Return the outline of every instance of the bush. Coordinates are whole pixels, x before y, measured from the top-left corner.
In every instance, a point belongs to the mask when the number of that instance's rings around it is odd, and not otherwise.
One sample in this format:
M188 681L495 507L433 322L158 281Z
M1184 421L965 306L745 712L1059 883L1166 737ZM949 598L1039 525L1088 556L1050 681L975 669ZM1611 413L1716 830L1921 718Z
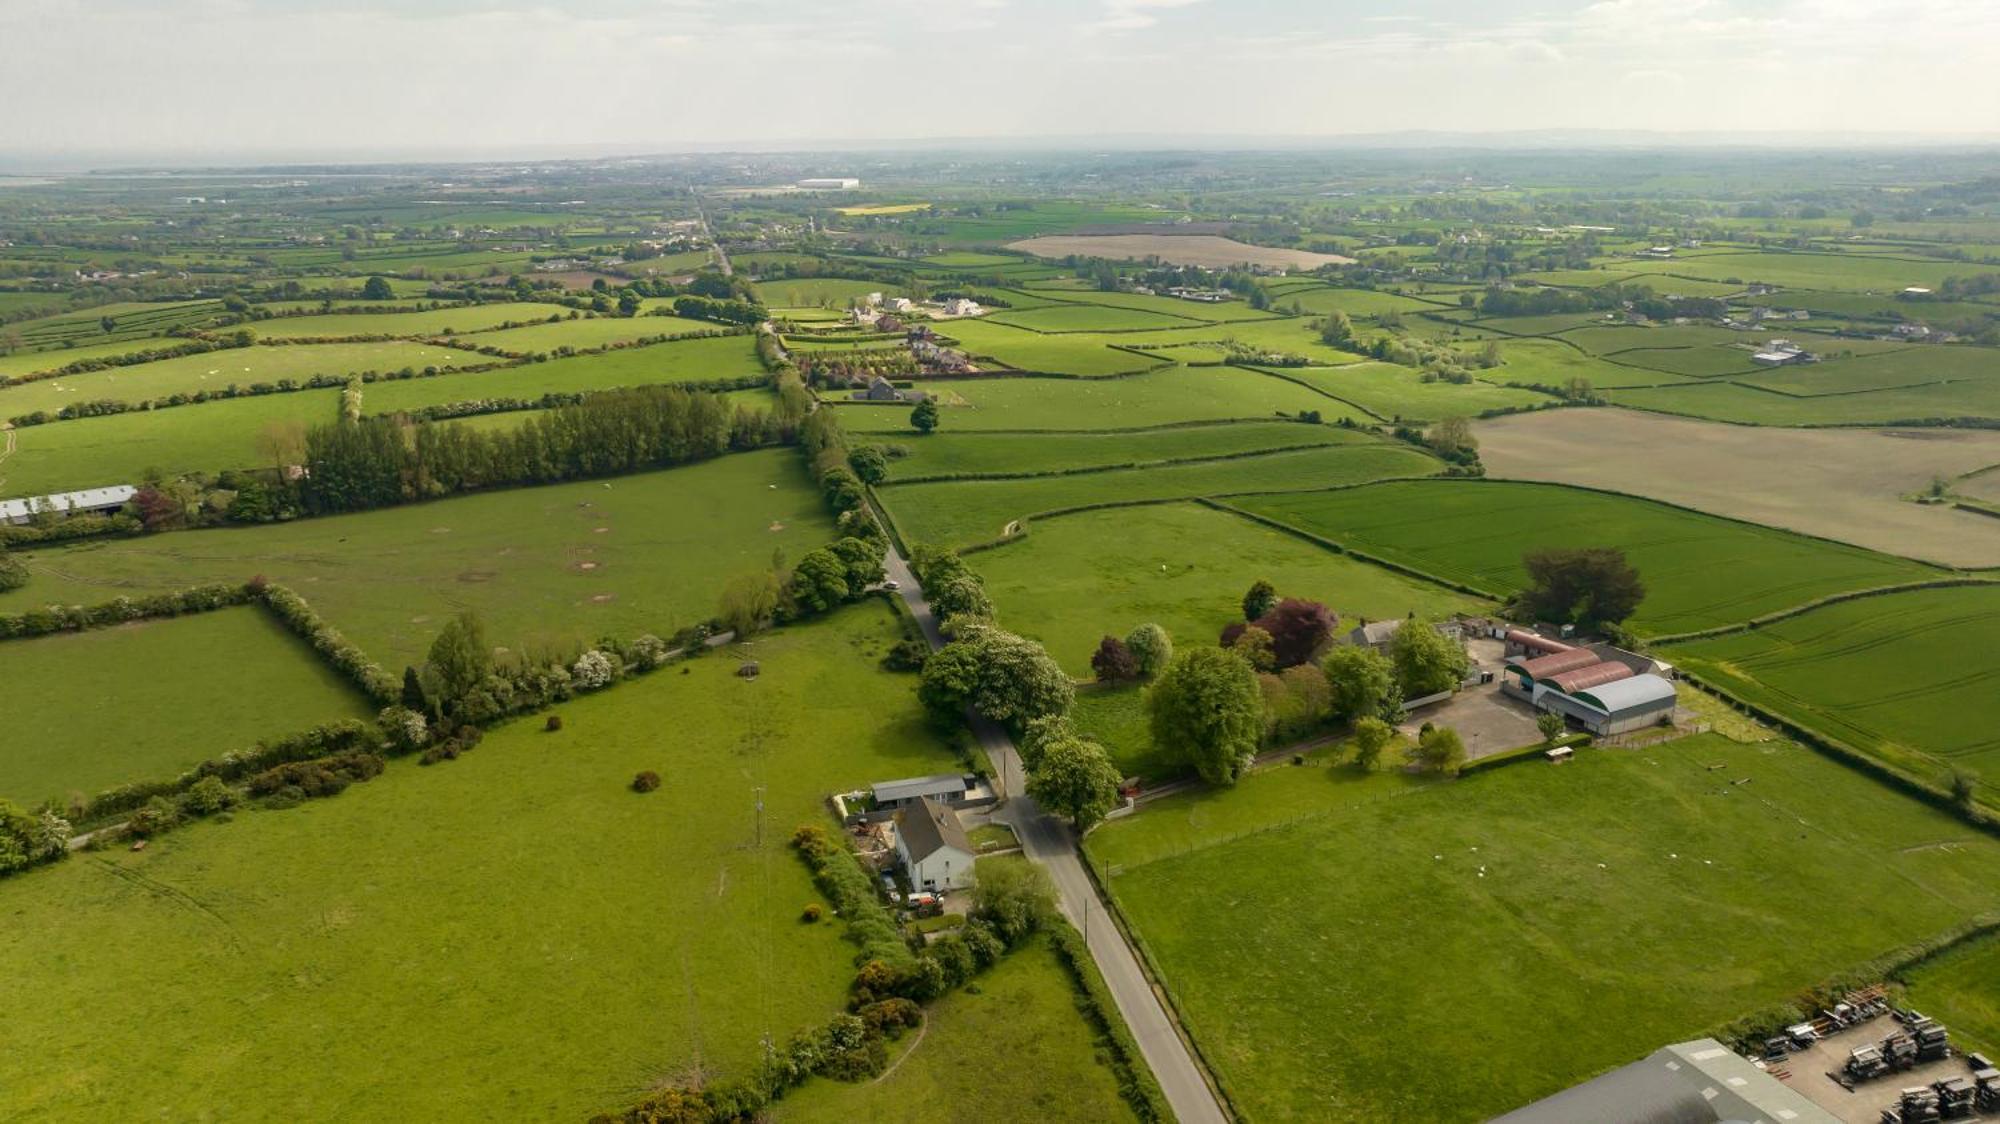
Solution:
M661 784L661 779L656 771L646 770L638 773L631 782L631 790L637 793L649 793L658 789Z
M1107 635L1102 638L1090 661L1093 670L1098 680L1105 682L1120 682L1137 678L1140 673L1140 665L1135 655L1124 642L1115 637Z
M0 548L0 593L20 588L28 582L28 571L23 563Z
M560 715L552 714L547 717L544 726L544 732L560 732L563 728L563 720Z
M1125 645L1137 663L1139 674L1150 678L1166 667L1172 660L1174 649L1169 635L1160 625L1149 623L1138 627L1125 639Z
M208 776L201 779L184 794L181 803L182 808L189 814L200 817L212 815L227 810L237 802L237 793L216 776Z
M578 690L594 690L607 686L618 677L619 669L611 657L602 651L593 649L584 653L570 669L572 682Z
M127 833L140 838L149 838L173 829L181 823L181 814L175 803L162 796L155 796L131 815L126 824Z
M326 757L283 764L252 776L246 786L252 795L266 796L295 787L303 797L312 798L336 795L352 783L369 780L383 772L384 762L380 756L367 751L355 751Z
M823 907L818 903L809 903L802 912L802 920L806 923L816 923L821 920L824 912Z

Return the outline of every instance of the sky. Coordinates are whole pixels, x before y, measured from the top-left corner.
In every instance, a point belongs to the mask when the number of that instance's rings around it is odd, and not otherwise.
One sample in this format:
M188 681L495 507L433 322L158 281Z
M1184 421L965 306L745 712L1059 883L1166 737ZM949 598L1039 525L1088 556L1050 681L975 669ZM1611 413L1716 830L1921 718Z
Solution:
M1121 136L1164 138L1332 137L1423 130L1471 132L1562 129L2000 136L2000 0L965 0L545 0L0 0L0 152L374 151L379 152L675 151L676 147L810 147L814 141Z

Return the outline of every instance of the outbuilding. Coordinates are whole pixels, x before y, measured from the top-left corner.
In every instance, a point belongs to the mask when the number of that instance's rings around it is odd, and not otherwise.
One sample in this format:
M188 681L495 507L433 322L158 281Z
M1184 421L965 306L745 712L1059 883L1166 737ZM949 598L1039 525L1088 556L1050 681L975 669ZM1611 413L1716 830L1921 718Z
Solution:
M137 494L137 489L129 485L118 485L19 499L0 500L0 523L27 524L39 513L70 515L84 513L109 513L118 511Z
M1538 685L1534 699L1536 707L1572 718L1596 736L1609 736L1656 725L1673 713L1678 700L1673 683L1657 675L1649 673L1622 677L1569 691L1563 690L1552 681Z

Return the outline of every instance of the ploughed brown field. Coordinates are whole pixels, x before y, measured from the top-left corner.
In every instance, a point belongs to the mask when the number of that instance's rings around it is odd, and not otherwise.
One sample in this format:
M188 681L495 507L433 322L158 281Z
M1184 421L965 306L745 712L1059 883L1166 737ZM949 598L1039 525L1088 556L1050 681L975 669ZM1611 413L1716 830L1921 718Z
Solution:
M1493 478L1549 481L1611 489L1947 565L1970 567L2000 566L2000 519L1903 499L1927 488L1934 476L1954 477L2000 462L2000 432L1933 428L1875 429L1791 429L1731 425L1610 408L1552 410L1481 421L1476 426L1481 458Z
M1354 259L1338 255L1252 245L1216 235L1134 234L1040 236L1008 244L1006 248L1046 258L1059 258L1076 255L1122 260L1142 260L1153 256L1168 264L1220 268L1245 264L1270 268L1310 269L1329 264L1350 264Z

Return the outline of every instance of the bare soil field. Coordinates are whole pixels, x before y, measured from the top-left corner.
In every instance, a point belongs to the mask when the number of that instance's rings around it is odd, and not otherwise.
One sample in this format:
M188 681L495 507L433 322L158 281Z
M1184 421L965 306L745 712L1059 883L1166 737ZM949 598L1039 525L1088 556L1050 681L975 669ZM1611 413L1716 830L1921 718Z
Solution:
M1482 458L1491 477L1567 483L1616 490L1919 559L1965 567L2000 566L2000 520L1939 505L1920 505L1901 498L1926 488L1934 476L1954 477L2000 462L2000 432L1951 429L1788 429L1731 425L1614 409L1565 409L1510 416L1476 423Z
M1076 255L1138 261L1152 256L1171 264L1218 268L1241 264L1288 269L1312 269L1325 264L1350 264L1353 259L1337 255L1251 245L1215 235L1195 234L1113 234L1040 236L1007 244L1007 248L1045 258L1059 258Z

